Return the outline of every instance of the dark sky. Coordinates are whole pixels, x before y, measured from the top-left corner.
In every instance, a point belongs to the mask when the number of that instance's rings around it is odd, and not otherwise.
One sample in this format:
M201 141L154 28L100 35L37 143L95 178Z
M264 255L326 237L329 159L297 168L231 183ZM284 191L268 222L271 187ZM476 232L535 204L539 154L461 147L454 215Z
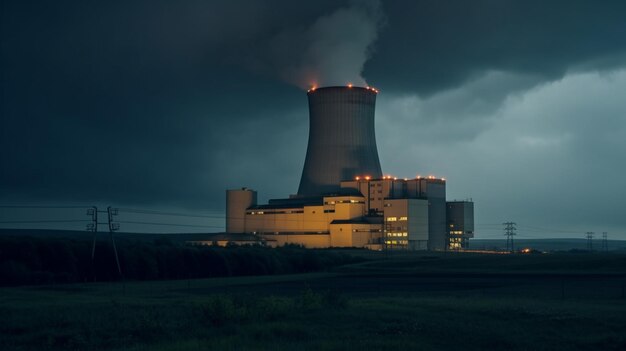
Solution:
M623 179L626 169L626 3L622 1L347 1L73 1L2 1L2 91L0 125L0 204L100 204L201 213L222 213L225 189L246 186L257 189L262 200L296 193L306 150L308 117L305 89L311 84L369 84L380 89L377 106L377 142L384 172L401 177L432 174L448 178L448 198L476 200L477 237L501 237L501 222L516 221L527 237L552 236L583 237L583 231L609 232L611 237L626 239L625 188Z

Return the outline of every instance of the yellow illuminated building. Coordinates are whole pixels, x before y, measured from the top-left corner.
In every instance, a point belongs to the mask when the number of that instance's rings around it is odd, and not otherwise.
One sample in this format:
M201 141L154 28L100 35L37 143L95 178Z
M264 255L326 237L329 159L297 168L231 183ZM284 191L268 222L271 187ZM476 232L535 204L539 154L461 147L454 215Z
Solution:
M227 190L227 207L226 232L251 234L256 236L268 246L280 246L288 244L302 245L309 248L344 247L353 247L374 249L437 250L447 250L451 242L450 236L456 233L446 231L445 180L432 177L408 179L400 179L389 177L374 179L364 176L351 181L341 182L341 191L321 197L306 198L292 197L288 199L270 200L268 204L258 205L256 191L247 188Z

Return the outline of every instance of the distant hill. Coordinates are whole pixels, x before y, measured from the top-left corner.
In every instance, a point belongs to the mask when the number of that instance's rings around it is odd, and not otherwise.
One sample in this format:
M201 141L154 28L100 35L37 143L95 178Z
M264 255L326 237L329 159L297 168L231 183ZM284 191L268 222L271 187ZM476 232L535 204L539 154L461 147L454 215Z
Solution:
M587 240L575 238L549 238L545 239L518 239L514 240L514 245L516 249L529 248L544 251L559 251L582 250L587 250ZM506 249L506 239L470 239L470 249L478 249L476 250L489 249L502 250ZM626 240L607 240L609 251L622 250L626 250ZM593 250L600 250L602 246L601 240L593 240Z

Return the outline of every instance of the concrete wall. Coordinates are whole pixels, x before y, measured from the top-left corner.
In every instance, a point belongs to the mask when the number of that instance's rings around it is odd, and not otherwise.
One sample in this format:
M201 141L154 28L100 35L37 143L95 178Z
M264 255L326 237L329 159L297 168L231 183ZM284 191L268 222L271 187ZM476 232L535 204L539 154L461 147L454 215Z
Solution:
M449 248L452 249L469 248L469 239L474 237L474 204L470 201L452 201L447 203L446 208L447 224Z
M346 223L346 224L330 224L331 243L330 241L332 247L366 247L373 244L379 244L382 235L381 231L381 225L377 224Z
M304 233L308 234L323 233L329 233L329 226L332 221L336 219L346 220L363 217L365 209L364 198L355 196L339 196L337 197L325 197L322 205L287 208L275 208L247 209L245 217L245 228L247 233Z
M385 241L388 247L418 250L424 250L428 248L429 236L429 208L428 201L423 199L387 199L385 202L385 210L384 217L386 234Z

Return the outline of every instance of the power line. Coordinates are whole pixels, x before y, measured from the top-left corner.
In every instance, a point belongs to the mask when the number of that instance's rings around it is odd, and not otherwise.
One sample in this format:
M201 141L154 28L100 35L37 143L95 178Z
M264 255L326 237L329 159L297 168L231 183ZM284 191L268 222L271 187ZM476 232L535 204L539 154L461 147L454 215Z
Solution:
M224 215L211 215L189 214L163 211L151 210L138 209L126 208L118 208L119 211L124 212L140 214L151 214L155 215L176 216L185 217L206 218L224 218Z
M27 221L0 221L0 224L27 224L46 223L64 223L85 222L90 222L90 220L29 220Z
M168 223L158 222L154 222L132 221L118 221L118 223L129 224L153 225L168 226L192 227L207 228L221 228L224 226L214 226L202 225L180 224Z
M0 205L0 208L6 208L27 209L81 209L88 208L93 207L88 205L82 206L56 206L34 205Z

